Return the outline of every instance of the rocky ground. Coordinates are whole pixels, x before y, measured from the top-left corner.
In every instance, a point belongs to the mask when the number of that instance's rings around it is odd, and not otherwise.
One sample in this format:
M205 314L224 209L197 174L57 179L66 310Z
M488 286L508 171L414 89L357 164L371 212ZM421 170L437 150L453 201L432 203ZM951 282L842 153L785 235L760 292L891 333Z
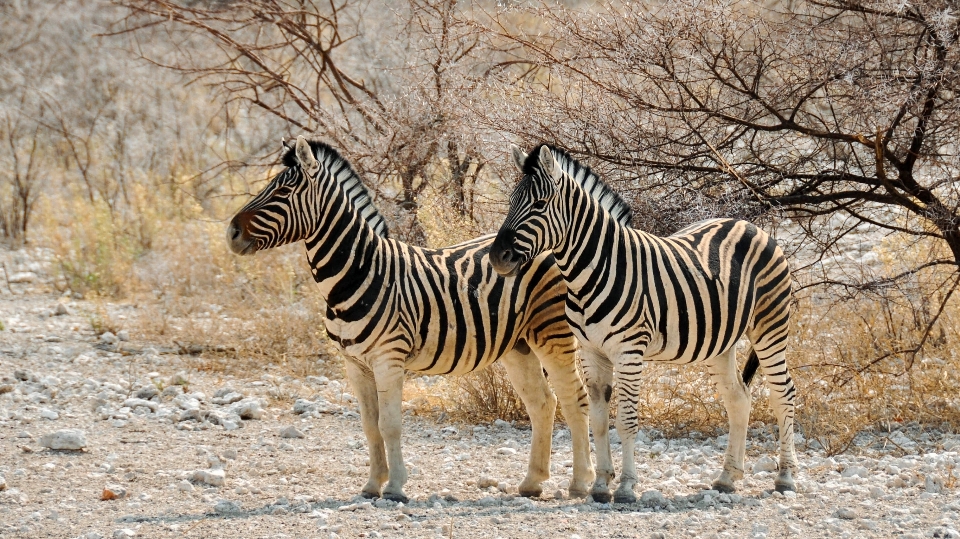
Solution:
M607 537L935 537L960 539L960 437L905 426L860 441L850 454L830 457L802 443L799 495L770 494L775 474L775 443L768 428L751 428L748 446L748 474L736 496L705 490L719 470L725 438L664 439L647 430L639 434L640 502L632 506L604 505L562 496L572 466L569 433L559 426L554 436L553 475L543 499L529 500L514 496L527 464L529 431L501 421L483 426L441 423L406 414L403 445L411 476L406 490L412 501L406 505L357 498L367 474L366 448L354 399L342 381L318 377L297 380L268 369L245 378L197 371L195 361L163 346L125 341L127 334L97 336L90 325L91 303L42 291L36 266L5 260L6 285L0 295L0 537L263 537L267 538L406 537L555 537L574 538Z

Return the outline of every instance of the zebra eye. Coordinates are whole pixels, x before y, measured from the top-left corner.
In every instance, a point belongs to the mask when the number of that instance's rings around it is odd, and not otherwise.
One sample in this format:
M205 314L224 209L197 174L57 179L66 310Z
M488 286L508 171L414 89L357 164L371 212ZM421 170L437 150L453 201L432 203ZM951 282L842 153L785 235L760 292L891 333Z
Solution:
M548 202L544 199L543 199L536 201L532 206L534 210L539 211L543 211L546 207Z
M281 186L276 189L275 194L277 196L284 197L288 197L292 192L292 188L288 186Z

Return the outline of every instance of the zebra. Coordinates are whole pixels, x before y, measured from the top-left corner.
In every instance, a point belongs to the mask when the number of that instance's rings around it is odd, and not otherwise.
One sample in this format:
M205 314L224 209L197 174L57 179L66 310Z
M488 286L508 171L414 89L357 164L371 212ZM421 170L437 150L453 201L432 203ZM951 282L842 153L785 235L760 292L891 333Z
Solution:
M791 304L791 274L784 254L772 238L752 224L743 220L713 219L693 224L671 236L659 237L630 227L632 213L626 202L589 169L558 148L541 144L528 156L515 146L512 155L523 176L511 194L508 213L489 252L492 265L502 275L515 275L544 252L552 252L568 286L566 313L582 346L581 357L590 399L590 424L597 452L597 479L590 491L596 501L608 502L614 473L608 435L609 404L615 372L619 398L616 425L622 443L623 463L620 484L613 497L616 503L634 503L637 478L634 451L639 426L637 408L643 361L660 361L682 364L704 361L727 410L730 432L722 470L712 487L721 492L735 492L735 482L743 477L745 445L750 408L749 384L758 367L764 373L779 428L780 456L775 488L781 492L795 490L794 407L795 388L784 360ZM742 374L738 374L735 347L744 335L753 345Z
M553 423L558 398L572 437L574 468L569 495L583 498L595 476L590 456L586 393L577 366L577 342L565 318L566 287L551 254L539 257L513 277L502 277L492 270L486 260L493 234L437 251L421 248L389 238L386 221L374 206L369 193L349 163L329 145L300 136L293 149L285 143L284 170L234 216L227 228L228 246L237 254L245 255L304 240L310 269L326 305L324 320L327 332L345 357L346 374L358 397L363 430L369 446L370 474L361 496L405 502L406 471L401 452L401 399L405 370L434 375L459 375L482 369L500 359L531 418L532 442L528 471L518 490L522 496L539 496L549 471ZM557 394L547 386L546 373Z

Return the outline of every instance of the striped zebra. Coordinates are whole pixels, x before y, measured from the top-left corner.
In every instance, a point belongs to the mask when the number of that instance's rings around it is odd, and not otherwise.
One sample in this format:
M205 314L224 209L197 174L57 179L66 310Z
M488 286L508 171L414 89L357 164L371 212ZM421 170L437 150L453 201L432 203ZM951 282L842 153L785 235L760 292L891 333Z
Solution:
M635 437L639 429L637 407L643 361L660 361L681 364L704 361L722 397L728 415L730 434L722 471L713 486L722 493L735 491L734 482L743 476L746 435L750 408L748 385L759 366L770 390L770 401L778 421L780 441L779 473L774 485L777 491L795 490L793 475L797 465L794 443L794 386L784 360L791 299L791 277L784 254L770 236L745 220L715 219L694 224L669 237L659 237L631 228L631 208L595 174L561 150L542 144L528 156L514 146L514 158L523 176L511 196L509 212L490 251L490 260L501 275L514 275L543 253L552 251L568 285L566 313L582 346L581 355L591 404L590 421L597 451L597 480L590 492L599 501L609 501L614 474L608 436L609 404L615 372L619 398L616 425L622 443L623 461L622 476L613 500L626 503L635 501L634 486L638 479L634 457ZM737 369L735 347L744 335L752 342L752 350L741 377Z
M382 496L388 500L407 501L402 489L408 477L401 453L401 405L403 380L407 370L428 374L465 374L501 361L529 414L532 426L532 443L528 473L518 489L522 496L540 496L542 481L548 478L553 424L558 397L572 435L574 466L570 495L583 497L595 476L590 459L586 393L576 366L576 341L563 313L567 289L551 255L537 257L525 270L505 279L493 271L486 259L493 235L439 250L423 249L388 238L386 224L352 166L328 145L299 137L294 148L288 147L282 162L287 167L232 219L227 230L227 240L233 252L243 255L304 240L310 268L326 304L325 323L328 334L344 354L347 376L358 397L363 429L369 445L370 475L361 495L372 498ZM548 388L544 369L557 393Z

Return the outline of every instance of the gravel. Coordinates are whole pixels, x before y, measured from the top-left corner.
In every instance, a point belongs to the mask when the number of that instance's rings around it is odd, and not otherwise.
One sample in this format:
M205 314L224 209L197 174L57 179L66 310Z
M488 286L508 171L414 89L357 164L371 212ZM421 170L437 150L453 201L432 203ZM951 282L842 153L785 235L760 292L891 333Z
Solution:
M772 429L753 424L747 444L746 474L733 495L706 490L720 469L726 436L670 440L649 429L637 435L638 503L626 507L555 495L570 481L572 456L569 435L559 424L554 440L550 479L544 484L544 500L516 498L516 487L525 476L531 431L502 420L480 426L442 423L414 415L404 415L403 448L410 477L405 488L410 504L366 500L358 496L368 474L368 454L355 403L343 381L314 377L302 381L270 367L244 376L195 370L195 358L148 353L124 355L95 347L101 343L87 321L98 305L52 295L21 292L42 282L42 272L35 270L40 281L12 285L16 293L0 292L0 388L0 468L0 537L124 537L197 538L258 537L458 537L464 539L493 539L497 537L716 537L959 538L960 436L908 424L892 425L892 432L858 438L848 454L829 456L812 444L799 444L799 493L770 493L776 474ZM108 305L111 315L136 313L134 305ZM411 391L428 391L430 386L420 378L410 378ZM277 434L290 427L308 438L281 438ZM101 502L105 490L125 495ZM134 347L159 346L131 337ZM62 301L68 313L52 316ZM58 414L56 419L44 419L44 410ZM614 460L619 463L619 445L614 446ZM37 444L52 451L29 450Z

